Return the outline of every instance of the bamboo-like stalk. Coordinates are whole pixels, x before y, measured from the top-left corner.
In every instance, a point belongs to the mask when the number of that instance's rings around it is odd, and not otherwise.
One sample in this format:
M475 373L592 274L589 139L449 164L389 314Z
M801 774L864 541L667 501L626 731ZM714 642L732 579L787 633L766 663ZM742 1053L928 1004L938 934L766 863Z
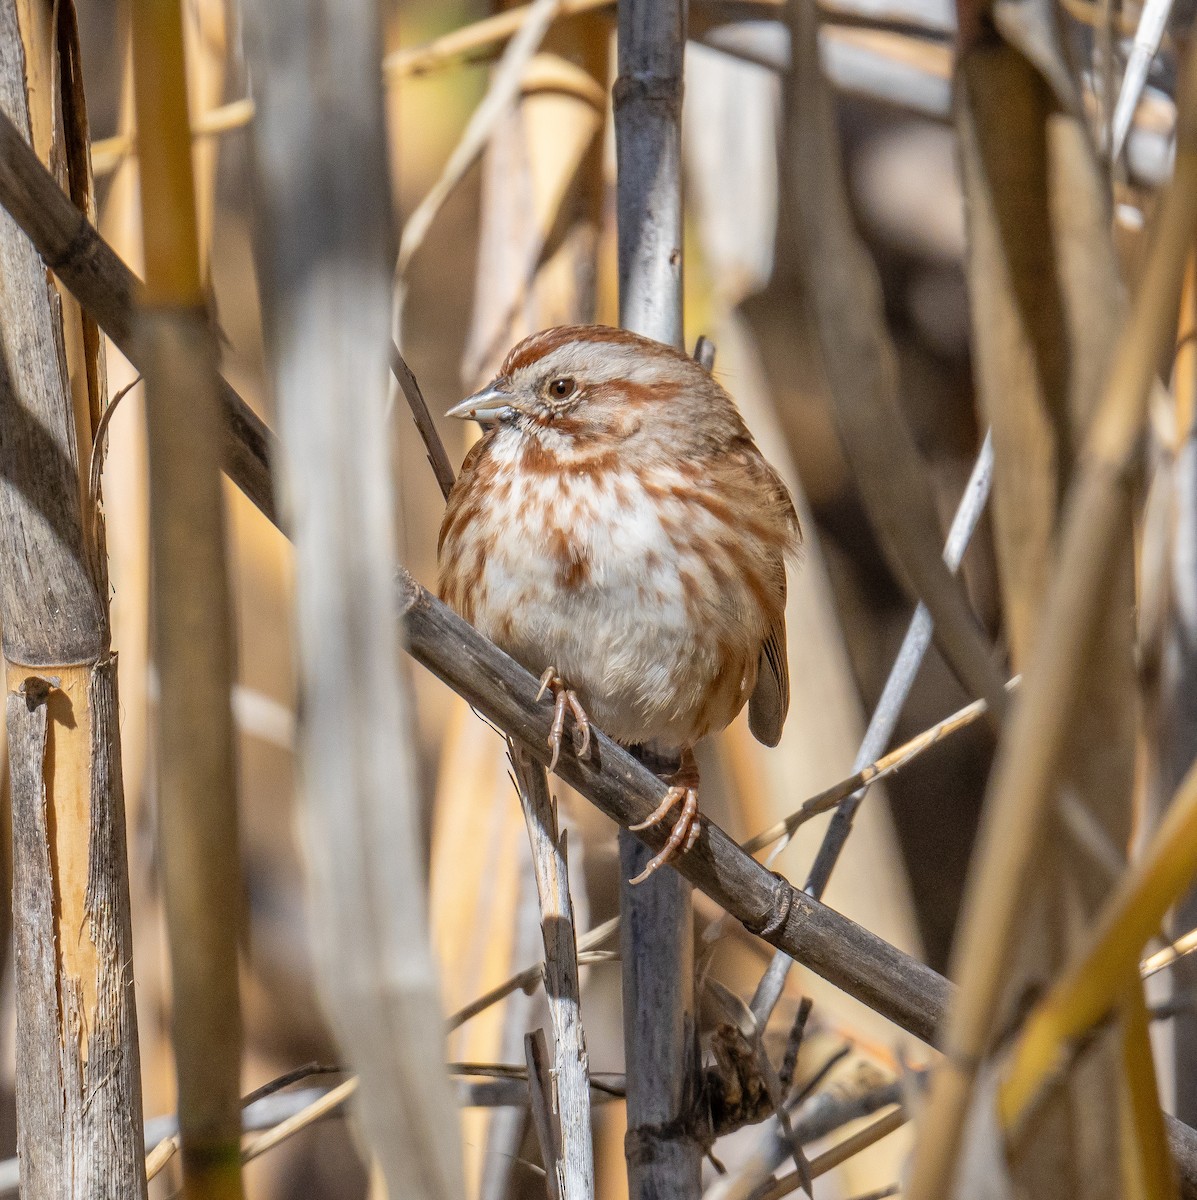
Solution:
M637 887L628 882L644 870L649 857L642 842L625 830L620 832L621 934L625 1058L628 1084L626 1152L630 1200L694 1197L700 1185L701 1149L689 1128L689 1116L698 1096L698 1053L694 992L693 925L690 884L673 870L659 871ZM613 93L617 167L618 273L620 324L668 344L682 348L682 199L681 116L688 0L620 0L618 7L618 74Z
M240 1097L241 1037L237 940L243 917L232 715L233 650L218 459L220 436L215 339L208 323L200 272L188 115L181 12L177 0L134 0L131 11L147 288L136 336L143 360L149 449L154 651L160 683L157 719L158 799L162 873L171 961L174 1047L178 1080L184 1190L187 1197L236 1200L242 1195L240 1160Z
M332 1027L361 1076L361 1119L392 1198L455 1200L464 1193L458 1120L445 1070L439 988L429 943L419 795L408 686L398 659L400 632L390 598L396 553L396 500L385 431L392 214L381 79L381 30L374 0L299 5L281 20L277 5L258 0L246 6L247 46L256 88L258 251L272 379L280 411L285 474L277 482L295 546L297 637L304 716L300 740L303 808L319 982Z
M978 1063L989 1047L1011 946L1017 929L1025 883L1032 868L1064 740L1078 700L1079 666L1088 650L1101 613L1132 456L1146 412L1147 399L1158 365L1171 341L1182 272L1197 221L1197 48L1193 49L1183 81L1175 176L1164 197L1158 225L1128 325L1120 338L1109 377L1070 493L1055 571L1036 642L1038 649L998 760L958 943L959 1002L953 1009L944 1040L946 1058L934 1077L927 1111L920 1124L909 1194L914 1200L945 1196L954 1165Z
M7 722L11 771L18 1151L26 1169L22 1193L29 1200L99 1197L103 1200L142 1200L146 1188L141 1139L141 1091L131 958L132 954L115 660L110 650L107 565L102 525L89 498L87 483L93 436L106 398L103 357L95 325L51 279L16 223L0 219L0 505L0 620L7 671ZM0 0L0 108L23 153L37 163L58 201L85 223L92 203L87 126L73 3Z

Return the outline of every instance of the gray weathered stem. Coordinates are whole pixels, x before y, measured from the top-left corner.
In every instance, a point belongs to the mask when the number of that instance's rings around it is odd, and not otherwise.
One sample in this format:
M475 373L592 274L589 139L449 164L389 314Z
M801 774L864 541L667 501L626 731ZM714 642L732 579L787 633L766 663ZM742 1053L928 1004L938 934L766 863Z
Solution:
M385 434L391 229L378 12L372 0L284 6L257 0L247 5L248 45L257 90L256 147L261 272L274 383L280 411L283 472L279 496L295 544L298 647L304 712L300 752L313 920L323 996L338 1040L362 1073L362 1120L392 1196L421 1200L455 1200L464 1194L457 1114L444 1066L442 1014L429 941L408 683L400 671L391 574L396 557L395 498Z
M701 1149L689 1130L689 1114L696 1101L699 1063L694 1008L693 923L689 883L674 872L661 870L634 888L628 881L642 872L648 860L643 843L624 830L620 835L624 1039L628 1083L626 1152L631 1200L693 1197L700 1186ZM613 93L617 162L618 265L621 325L669 344L682 347L682 208L681 121L687 0L620 0L618 7L618 74Z
M550 1100L560 1128L560 1158L557 1164L559 1193L562 1200L589 1200L594 1194L594 1173L590 1102L589 1063L581 1017L576 932L570 895L565 840L558 828L557 816L544 767L513 746L511 757L529 836L540 909L544 948L544 979L554 1040L554 1092ZM546 1159L546 1172L555 1166Z
M686 36L686 0L620 0L618 7L618 74L613 93L618 178L617 197L620 324L680 348L682 344L682 261L681 130L683 55Z
M12 783L14 980L17 1017L16 1059L17 1139L28 1200L141 1200L146 1188L141 1142L141 1093L131 956L132 951L115 662L110 653L103 534L81 487L90 453L91 423L73 410L70 375L87 371L88 408L97 414L103 403L102 367L92 326L59 291L15 221L0 213L0 519L0 624L7 667L7 720ZM72 4L54 8L61 25L26 31L35 61L26 61L17 20L32 11L12 0L0 0L0 115L27 159L32 159L62 207L83 223L90 195L83 105ZM76 200L64 193L26 142L31 126L27 83L41 88L33 101L54 110L57 165ZM61 89L52 97L46 85L53 76Z

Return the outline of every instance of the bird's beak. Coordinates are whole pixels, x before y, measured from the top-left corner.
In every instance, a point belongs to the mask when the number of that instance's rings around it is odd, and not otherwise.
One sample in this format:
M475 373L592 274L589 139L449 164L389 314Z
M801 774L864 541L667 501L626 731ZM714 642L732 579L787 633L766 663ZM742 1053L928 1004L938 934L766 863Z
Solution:
M448 410L445 415L449 417L474 420L483 426L493 424L510 416L513 411L513 396L496 386L491 385L469 397Z

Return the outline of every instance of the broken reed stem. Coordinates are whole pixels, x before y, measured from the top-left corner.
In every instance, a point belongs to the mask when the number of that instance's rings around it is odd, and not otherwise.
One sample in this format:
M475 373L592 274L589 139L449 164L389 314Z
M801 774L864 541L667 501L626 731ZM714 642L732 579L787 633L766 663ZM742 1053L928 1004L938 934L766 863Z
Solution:
M231 706L233 655L218 450L221 428L217 397L217 355L201 284L191 160L181 10L176 0L134 0L131 13L146 274L145 299L136 334L144 363L150 474L150 518L154 649L161 689L157 708L160 846L172 979L174 1037L185 1197L237 1200L242 1196L240 1161L240 1098L241 1036L237 939L242 926L242 896Z
M950 1186L978 1068L989 1048L1025 889L1046 819L1060 755L1078 700L1080 668L1100 619L1118 522L1134 472L1134 460L1151 387L1172 343L1182 274L1197 222L1197 46L1195 42L1182 75L1175 175L1164 194L1155 233L1129 319L1118 342L1109 376L1069 493L1055 569L1035 642L1038 647L995 766L957 942L957 972L962 992L950 1015L943 1044L946 1058L934 1074L927 1109L920 1122L909 1193L911 1200L939 1200Z
M513 744L509 749L530 842L544 945L544 983L554 1038L553 1073L554 1087L550 1094L551 1110L559 1128L558 1161L545 1158L545 1171L556 1171L560 1200L590 1200L594 1192L594 1169L590 1103L589 1064L581 1018L576 934L570 893L565 839L558 827L556 806L551 795L545 769Z
M548 1053L543 1030L538 1029L525 1034L524 1041L527 1070L530 1114L545 1171L547 1200L562 1200L564 1168L562 1163L559 1131L551 1099L553 1092L553 1081L548 1063Z
M905 1110L900 1106L876 1118L863 1128L816 1157L810 1160L810 1177L814 1179L830 1171L903 1126L910 1119ZM752 1200L777 1200L799 1189L802 1185L798 1172L791 1172L768 1187L753 1195Z
M115 657L110 652L107 565L102 523L88 497L87 478L93 435L105 397L103 358L95 326L48 274L15 222L0 215L0 539L0 594L12 811L12 979L16 1014L15 1083L18 1152L26 1168L22 1194L29 1200L97 1195L109 1200L142 1200L145 1194L141 1102ZM24 157L34 162L62 206L84 223L92 198L74 5L0 0L0 113ZM40 155L55 164L62 186L42 166Z

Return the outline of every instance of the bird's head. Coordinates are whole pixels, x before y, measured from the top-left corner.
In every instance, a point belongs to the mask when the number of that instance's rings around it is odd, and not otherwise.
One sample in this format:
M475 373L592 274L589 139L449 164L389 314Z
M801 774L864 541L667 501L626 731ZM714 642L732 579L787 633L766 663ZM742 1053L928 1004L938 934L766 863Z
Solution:
M504 426L542 441L579 444L626 441L648 424L659 433L684 418L687 404L699 405L702 393L716 386L702 367L674 348L627 331L603 326L568 326L551 328L526 338L508 354L497 376L487 386L449 410L448 416L475 420L485 427Z

